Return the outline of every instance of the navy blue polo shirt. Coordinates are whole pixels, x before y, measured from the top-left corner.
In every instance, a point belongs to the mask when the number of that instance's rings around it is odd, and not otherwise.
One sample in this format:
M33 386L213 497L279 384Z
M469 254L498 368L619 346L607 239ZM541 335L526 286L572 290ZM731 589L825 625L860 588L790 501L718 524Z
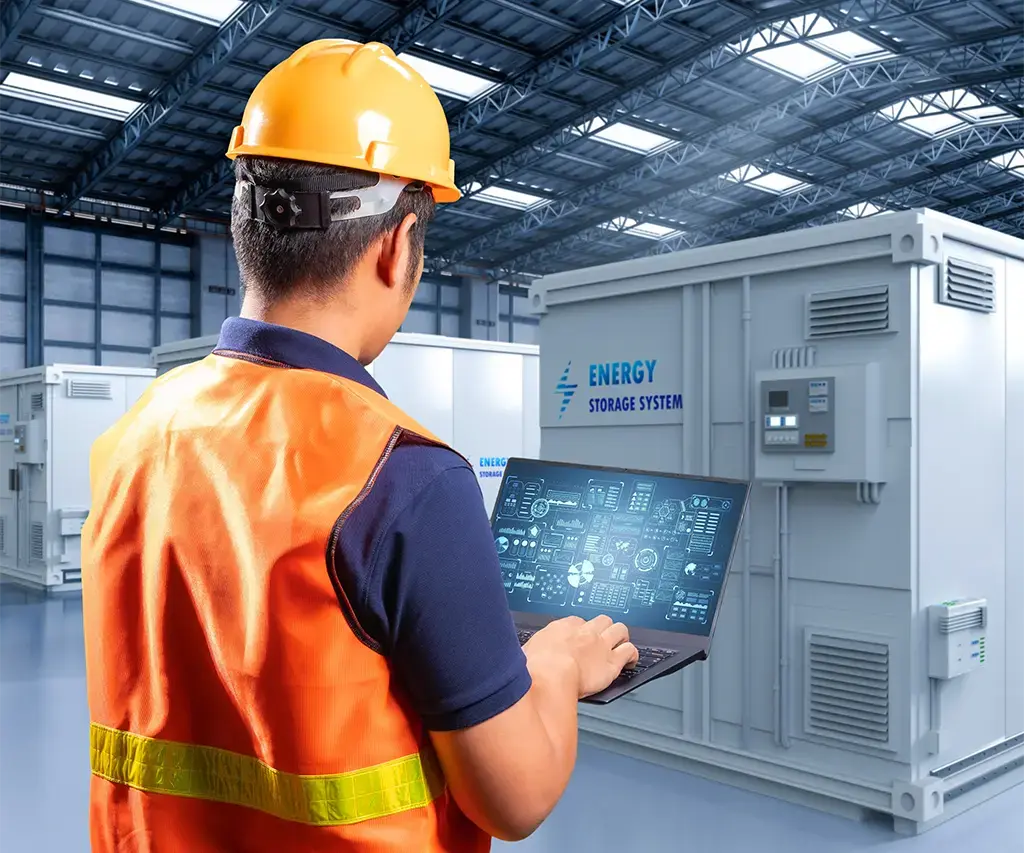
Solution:
M508 606L491 529L475 473L465 460L447 448L408 442L399 444L384 464L375 485L343 524L334 555L337 573L362 628L387 657L414 708L429 730L456 730L484 722L517 703L532 686ZM301 369L316 370L354 380L383 395L384 391L353 357L321 339L295 330L247 319L228 318L221 327L218 349L250 354Z

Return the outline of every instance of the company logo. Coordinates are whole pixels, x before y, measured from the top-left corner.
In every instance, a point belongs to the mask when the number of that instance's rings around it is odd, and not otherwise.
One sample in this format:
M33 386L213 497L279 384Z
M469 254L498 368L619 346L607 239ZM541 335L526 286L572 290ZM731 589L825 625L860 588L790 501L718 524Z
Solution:
M587 386L591 389L588 410L590 414L617 412L638 412L676 410L683 408L682 394L673 393L645 393L654 390L642 388L656 383L657 359L648 360L616 361L589 364L587 370ZM569 361L555 386L555 393L562 397L558 418L562 419L579 387L576 383L570 382L572 361ZM631 386L629 390L613 388L615 386Z
M559 420L564 415L578 387L577 383L572 385L569 381L570 370L572 361L569 361L566 366L557 384L555 393L561 395L562 399L559 414Z
M478 478L501 478L508 461L506 457L479 457Z

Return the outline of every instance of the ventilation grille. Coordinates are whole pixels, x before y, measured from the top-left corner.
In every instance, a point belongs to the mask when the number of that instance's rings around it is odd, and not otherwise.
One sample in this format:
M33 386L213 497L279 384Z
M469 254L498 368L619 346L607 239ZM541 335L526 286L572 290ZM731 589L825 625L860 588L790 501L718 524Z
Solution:
M939 631L944 635L968 629L985 627L985 614L981 607L968 612L942 616L939 620Z
M816 364L816 348L812 346L776 349L772 353L772 364L774 369L786 369L812 367Z
M808 733L824 737L875 746L886 746L889 741L889 649L887 645L814 633L809 635L806 650L806 668L808 683L806 701L805 727Z
M6 516L0 516L0 554L5 555L7 554L6 545L6 523L7 521Z
M91 399L111 399L111 385L108 381L77 379L68 379L67 384L67 397Z
M955 258L948 258L945 265L945 276L940 286L939 301L944 304L982 313L992 313L995 309L995 292L994 269Z
M807 338L812 340L887 332L890 328L889 285L872 286L809 294L807 301Z
M44 409L44 394L41 392L31 394L31 411L39 411Z
M31 526L31 559L40 560L44 559L44 525L40 522L33 522Z

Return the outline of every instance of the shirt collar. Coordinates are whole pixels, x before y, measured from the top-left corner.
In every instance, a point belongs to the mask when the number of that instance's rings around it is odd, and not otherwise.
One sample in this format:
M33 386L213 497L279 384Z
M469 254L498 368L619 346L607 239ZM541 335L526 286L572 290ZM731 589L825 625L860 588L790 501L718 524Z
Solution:
M226 319L222 325L216 350L240 353L287 365L292 368L313 370L334 375L360 383L385 397L385 393L363 366L349 354L320 338L291 328L245 318L231 317Z

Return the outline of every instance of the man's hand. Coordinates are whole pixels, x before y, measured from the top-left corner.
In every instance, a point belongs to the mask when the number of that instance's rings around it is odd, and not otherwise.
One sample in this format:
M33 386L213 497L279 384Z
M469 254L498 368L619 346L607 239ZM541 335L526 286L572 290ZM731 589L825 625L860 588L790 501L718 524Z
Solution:
M634 665L638 659L638 650L629 640L628 628L623 623L614 623L608 615L600 615L588 622L575 615L554 621L535 633L525 645L524 650L528 660L563 654L571 656L578 672L578 697L582 698L601 691L610 685L626 667Z

